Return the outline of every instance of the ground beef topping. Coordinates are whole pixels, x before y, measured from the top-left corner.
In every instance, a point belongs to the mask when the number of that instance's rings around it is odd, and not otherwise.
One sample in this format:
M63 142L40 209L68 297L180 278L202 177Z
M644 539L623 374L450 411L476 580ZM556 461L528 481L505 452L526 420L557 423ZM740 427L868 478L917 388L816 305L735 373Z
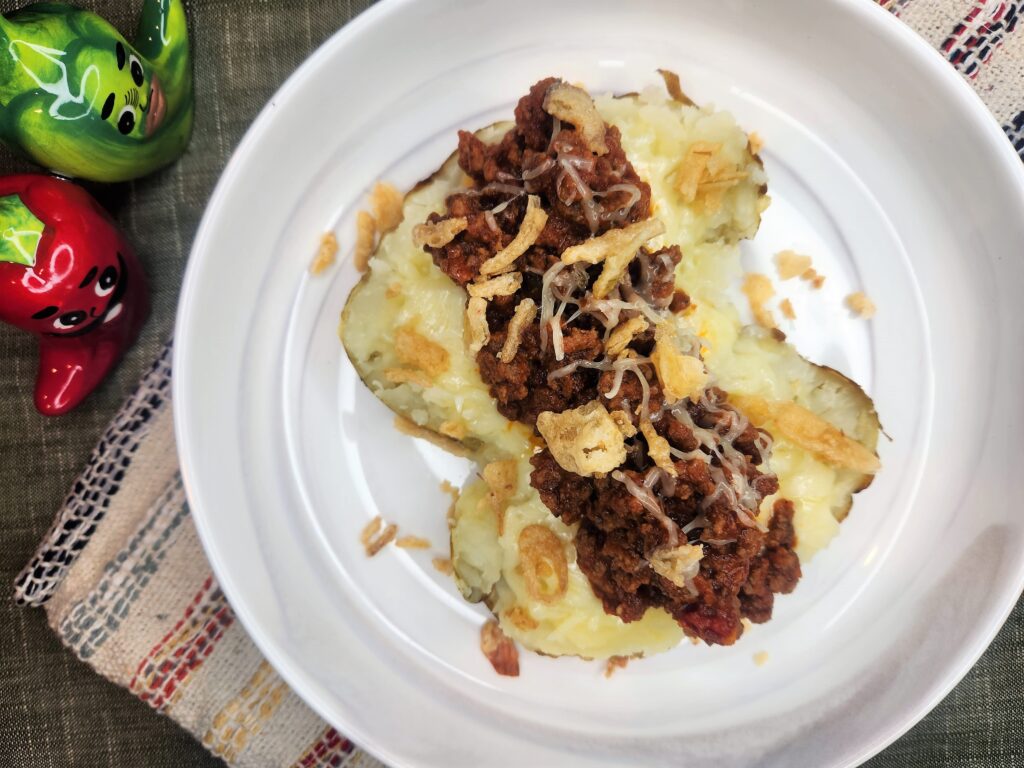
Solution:
M651 215L651 191L626 158L617 128L594 124L595 110L580 98L581 91L550 77L537 83L515 108L516 123L497 144L488 145L469 132L459 132L458 162L472 183L446 200L446 212L429 216L424 232L444 231L446 237L422 240L437 266L470 293L470 318L480 374L504 417L530 426L556 441L533 456L531 482L550 511L575 528L576 559L606 611L628 622L638 620L653 606L668 611L688 634L709 643L730 644L741 635L743 618L760 623L771 617L774 594L791 592L800 577L790 501L775 499L768 523L758 514L763 500L779 491L776 477L761 470L771 450L772 439L729 404L727 393L714 386L701 360L701 340L672 319L689 308L690 297L674 285L681 249L653 245L663 228ZM501 292L491 286L498 266L504 276ZM606 452L599 461L591 442ZM574 434L590 443L571 444ZM519 232L533 226L527 240Z

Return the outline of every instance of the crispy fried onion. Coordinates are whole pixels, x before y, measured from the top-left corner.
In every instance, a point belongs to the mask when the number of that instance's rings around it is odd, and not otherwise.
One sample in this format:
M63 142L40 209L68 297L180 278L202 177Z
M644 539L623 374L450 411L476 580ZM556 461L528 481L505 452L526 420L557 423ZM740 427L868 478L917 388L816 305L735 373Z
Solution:
M757 425L770 425L774 430L815 455L831 466L849 469L864 473L876 473L881 466L878 457L866 447L844 434L841 430L811 411L795 403L787 401L769 401L758 396L730 393L729 400Z
M373 557L382 549L395 538L398 529L394 523L385 525L381 517L376 516L364 527L360 535L360 540L368 557Z
M467 291L471 297L478 297L486 299L502 296L508 296L516 293L522 285L523 277L522 272L508 272L489 279L467 285Z
M388 368L384 370L384 377L388 382L396 384L413 383L425 388L429 388L433 385L433 381L427 374L420 370L401 368Z
M779 277L783 280L787 280L801 275L812 267L812 260L810 256L798 253L792 250L787 249L776 253L774 259Z
M513 641L504 634L496 621L492 619L484 623L481 628L480 643L481 650L492 666L497 674L505 676L515 677L519 676L519 664L518 651Z
M460 233L467 229L468 223L466 217L457 217L440 220L436 222L426 222L414 226L412 231L413 243L417 248L421 248L425 245L432 248L441 248L449 243Z
M648 445L648 455L658 468L666 472L672 477L676 477L678 473L671 458L670 445L666 439L657 433L652 423L648 420L642 420L640 424L640 429Z
M535 195L528 195L527 208L519 230L514 239L503 249L487 260L481 265L480 274L486 276L498 274L509 270L514 262L536 241L547 222L547 214L541 206L540 196Z
M693 355L684 354L677 345L673 328L663 323L656 327L656 339L655 348L651 355L651 360L654 365L659 381L668 400L677 401L688 397L696 403L707 384L709 378L704 365L699 358Z
M634 425L629 415L624 410L615 410L609 414L625 437L629 438L637 435L637 429Z
M449 353L444 347L421 334L413 327L411 322L397 328L395 332L394 347L396 355L401 362L415 369L419 369L434 378L449 369Z
M518 543L521 568L528 592L533 599L546 603L552 603L562 598L568 587L568 566L562 541L549 527L539 524L532 524L523 528L518 537Z
M365 272L368 267L368 263L374 249L377 229L377 222L373 215L365 211L358 211L356 217L356 242L353 257L354 267L360 272Z
M467 329L469 336L469 349L474 354L484 347L490 339L490 333L486 315L487 305L487 300L481 297L469 297L467 304Z
M561 261L566 264L574 264L580 262L592 264L604 263L604 267L592 290L593 296L598 299L605 299L625 273L630 262L644 243L664 233L666 227L659 219L646 219L623 228L609 230L602 235L566 249L561 256Z
M592 152L598 155L604 155L609 151L606 141L606 125L598 112L590 95L583 89L562 82L558 82L549 87L545 95L542 106L545 112L554 117L570 123L576 127L586 147Z
M722 143L699 141L690 145L677 172L677 187L684 202L692 203L701 197L705 213L714 213L719 209L725 192L736 185L748 176L747 172L740 170L738 166L723 161L720 157Z
M549 411L542 412L537 419L537 430L545 440L552 455L563 469L582 476L591 476L597 472L610 472L626 460L626 451L622 432L603 404L595 400L577 408L557 413Z
M489 490L487 499L497 518L499 536L504 533L504 515L509 501L515 494L518 482L517 464L514 459L493 461L484 466L481 475Z
M327 232L321 238L318 250L310 266L310 272L314 275L318 275L334 264L337 253L339 248L336 236L333 232Z
M658 69L657 72L661 75L668 93L673 100L687 106L695 106L695 104L682 90L678 74L673 71L665 69Z
M648 320L641 316L635 316L616 326L605 343L605 354L609 357L614 358L624 351L633 338L647 330L649 326Z
M695 596L697 592L692 580L699 574L701 560L704 554L703 547L699 544L682 544L675 547L658 549L647 559L651 567L656 573L679 587L689 590Z
M518 351L525 330L537 315L537 306L531 298L524 298L517 305L513 316L508 326L506 338L497 356L502 363L510 363Z
M517 628L523 631L529 631L537 628L539 625L526 607L517 604L504 612L504 617Z
M370 202L379 232L383 234L389 232L397 227L403 219L402 203L403 199L401 193L392 185L385 182L376 182L370 196Z

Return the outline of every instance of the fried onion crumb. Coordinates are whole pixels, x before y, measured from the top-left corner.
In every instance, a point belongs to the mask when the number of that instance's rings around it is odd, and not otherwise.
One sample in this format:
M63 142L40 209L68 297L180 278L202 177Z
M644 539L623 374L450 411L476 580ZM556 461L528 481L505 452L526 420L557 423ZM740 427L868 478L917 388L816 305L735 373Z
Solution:
M334 264L339 247L337 239L333 232L327 232L321 238L318 250L309 268L312 275L320 275L327 269Z
M812 266L812 260L810 256L800 254L792 250L787 249L776 253L774 259L778 275L781 280L788 280L797 277L802 277Z
M365 211L357 211L356 226L357 233L353 261L355 268L360 272L367 272L369 260L374 250L377 224L376 219L369 213Z
M384 525L381 516L375 516L363 529L360 536L360 540L368 557L373 557L396 537L397 526L393 524Z
M611 678L618 669L625 669L631 658L627 656L616 655L608 658L605 665L604 674L605 679Z
M748 136L748 142L749 150L752 155L759 155L764 146L764 139L756 132L751 132Z
M657 69L663 80L668 94L675 101L687 106L695 106L695 102L687 96L681 87L680 78L676 72L666 69Z
M850 294L845 299L845 304L853 313L859 317L866 319L873 317L876 311L876 307L872 300L863 292L858 291Z
M370 203L380 233L383 234L391 231L397 227L403 219L402 204L402 195L394 186L385 182L377 182L371 192Z
M434 557L431 562L435 570L445 575L453 575L453 568L451 560L448 558L438 557Z
M783 316L789 320L796 320L796 315L795 310L790 299L787 298L780 301L779 308Z
M406 535L396 539L395 544L396 547L407 549L429 549L431 545L430 541L424 538L412 535Z
M442 248L453 240L456 236L467 228L468 222L465 217L454 217L435 222L428 222L415 225L412 231L413 244L418 247L428 246L432 248Z

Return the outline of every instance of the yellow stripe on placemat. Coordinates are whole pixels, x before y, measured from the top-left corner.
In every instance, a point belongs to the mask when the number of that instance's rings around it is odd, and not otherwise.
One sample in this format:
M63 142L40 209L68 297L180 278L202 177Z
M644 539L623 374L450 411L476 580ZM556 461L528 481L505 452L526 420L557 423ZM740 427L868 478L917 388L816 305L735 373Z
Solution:
M267 662L263 661L238 695L234 698L216 714L211 727L201 740L205 747L228 762L233 762L248 743L250 738L260 732L267 721L275 712L288 692L288 688Z

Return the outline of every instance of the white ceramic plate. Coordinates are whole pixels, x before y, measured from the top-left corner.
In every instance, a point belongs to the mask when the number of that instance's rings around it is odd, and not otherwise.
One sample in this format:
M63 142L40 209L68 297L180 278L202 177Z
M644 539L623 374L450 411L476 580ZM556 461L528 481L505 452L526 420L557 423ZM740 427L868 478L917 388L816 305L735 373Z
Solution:
M1003 623L1024 582L1024 526L1014 485L1024 463L1024 348L1020 293L1024 285L1024 171L979 99L925 43L867 0L573 2L383 2L344 28L296 73L263 111L228 166L206 212L189 264L177 329L174 390L179 449L194 516L216 574L253 639L293 688L339 729L395 766L543 765L848 766L880 750L913 724L963 676ZM773 205L744 257L755 267L786 246L811 253L828 280L822 292L793 291L800 320L792 338L804 354L854 376L872 393L891 441L881 448L885 470L856 503L833 546L810 563L796 592L777 601L776 617L729 648L682 647L605 680L596 664L524 655L519 679L497 678L477 648L482 610L462 602L450 581L430 568L430 553L392 550L370 561L361 553L358 531L376 513L436 542L445 542L443 477L461 483L470 467L394 431L390 413L360 385L335 335L339 310L357 276L348 261L323 278L306 272L322 231L334 229L350 254L354 214L377 178L408 186L439 165L455 145L455 130L509 117L515 99L548 73L583 81L594 91L635 89L654 82L658 66L677 70L691 96L729 110L764 138ZM874 322L854 321L840 308L843 295L863 288L880 306ZM768 665L752 664L757 651L768 651Z

